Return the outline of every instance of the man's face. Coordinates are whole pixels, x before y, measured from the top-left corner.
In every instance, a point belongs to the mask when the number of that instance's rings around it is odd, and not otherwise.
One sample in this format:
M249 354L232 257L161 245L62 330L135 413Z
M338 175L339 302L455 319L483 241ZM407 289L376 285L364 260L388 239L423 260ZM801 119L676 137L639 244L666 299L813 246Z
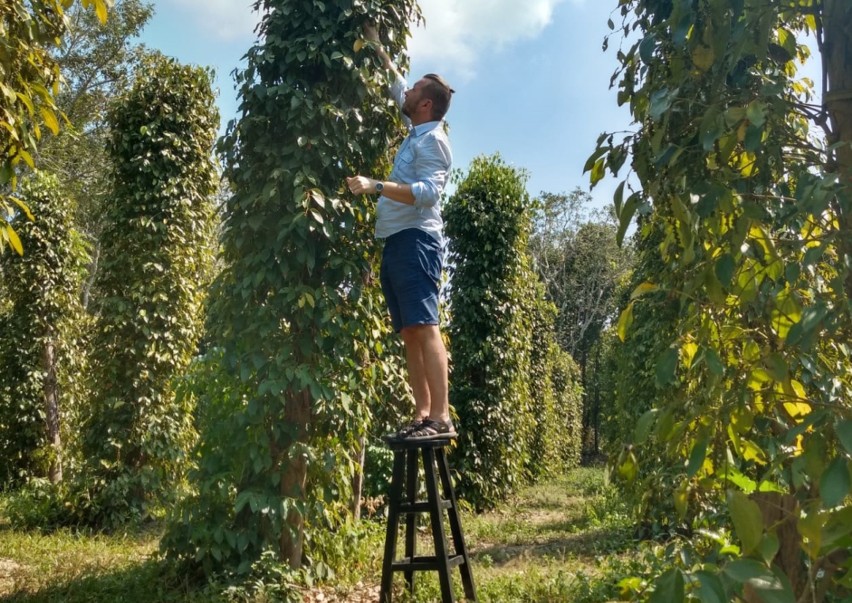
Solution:
M427 83L422 79L416 82L413 87L405 91L405 99L402 108L402 112L410 118L414 118L423 102L429 99L424 99L424 92L423 88Z

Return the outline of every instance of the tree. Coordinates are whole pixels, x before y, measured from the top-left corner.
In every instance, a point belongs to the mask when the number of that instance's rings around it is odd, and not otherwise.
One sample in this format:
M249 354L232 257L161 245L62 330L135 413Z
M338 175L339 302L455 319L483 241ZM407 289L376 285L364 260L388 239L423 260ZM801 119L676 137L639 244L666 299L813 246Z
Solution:
M241 115L220 144L232 193L226 205L223 237L224 269L214 285L210 322L211 340L220 355L224 394L212 401L210 426L199 442L199 468L191 476L198 492L183 504L162 543L167 554L199 565L208 572L246 572L266 552L296 570L306 564L319 573L340 551L329 545L332 531L345 528L349 515L349 493L376 391L396 360L383 354L382 341L388 330L381 301L370 273L373 256L373 200L348 196L344 188L345 176L382 173L388 168L388 150L401 133L398 109L388 102L386 73L362 33L363 23L375 24L392 56L402 53L410 19L417 13L413 2L339 4L301 0L266 0L255 5L263 11L259 40L247 53L247 67L237 75Z
M66 447L62 440L76 429L75 419L84 395L82 373L85 365L82 342L88 320L79 301L79 291L88 257L82 238L73 226L74 203L61 193L58 180L54 176L39 175L26 180L21 187L22 198L37 214L36 220L24 222L19 228L22 243L26 245L27 252L23 257L14 255L3 262L1 271L9 305L0 322L3 334L0 338L0 455L3 459L0 484L19 484L26 478L48 478L54 483L61 481Z
M153 54L140 44L133 42L154 13L151 5L139 0L119 0L110 7L110 19L103 24L93 12L75 4L66 13L67 31L51 54L62 74L63 84L55 98L56 106L64 115L68 125L56 136L44 138L39 146L36 160L41 167L57 175L67 193L76 200L77 214L75 222L88 239L91 247L92 263L83 293L83 303L88 307L91 286L96 277L100 253L99 238L109 194L110 159L107 154L108 134L106 119L109 104L129 88L134 74L144 57Z
M218 179L211 157L218 121L209 71L183 66L165 57L152 57L140 71L132 87L109 112L111 131L109 153L113 160L112 193L102 237L103 259L97 285L102 294L98 304L92 352L92 397L84 428L84 448L95 498L92 521L105 526L146 514L148 508L172 492L193 437L191 410L175 397L173 380L187 368L201 335L203 302L211 275L215 215L212 199Z
M458 414L460 426L459 450L461 457L454 463L460 476L458 493L477 508L493 507L524 482L557 470L561 465L560 449L575 449L571 441L580 438L572 420L578 416L578 398L567 400L554 392L553 367L564 371L568 359L549 356L554 351L553 306L544 301L544 292L533 271L527 245L531 224L532 204L524 188L526 175L504 163L499 156L475 158L444 211L449 244L452 288L450 294L450 354L452 361L450 400ZM557 381L565 385L564 373Z
M543 193L538 202L530 246L536 269L547 288L548 297L556 304L558 311L557 324L558 340L561 346L573 356L581 360L599 334L601 329L613 315L613 295L617 282L631 269L631 248L619 249L616 243L616 229L604 212L589 216L583 209L583 205L591 201L591 195L576 188L570 195Z
M591 382L588 366L594 350L604 328L615 320L615 294L620 283L629 275L634 263L632 246L619 247L616 242L616 226L612 224L611 215L605 212L590 213L582 207L591 201L591 195L576 188L570 195L542 193L537 203L530 248L536 270L546 287L547 296L557 307L556 325L557 341L579 364L585 398L583 424L588 436L585 440L593 439L595 453L598 448L599 399L593 395L599 388L599 384Z
M0 8L0 29L4 33L0 40L0 137L0 187L16 188L21 161L31 169L35 169L34 155L44 126L55 134L59 132L60 121L54 99L59 85L59 67L51 55L51 47L59 41L66 30L65 9L73 5L74 0L49 0L33 3L22 0L7 0ZM19 238L8 219L20 210L30 216L28 208L15 196L2 191L0 195L0 211L8 218L0 223L0 252L8 245L21 254L23 250ZM104 0L80 0L84 8L94 8L101 22L106 22L108 3Z
M593 182L608 168L617 173L631 151L632 167L643 188L625 196L625 182L616 190L615 201L622 236L636 211L653 212L661 241L655 249L665 268L637 287L620 320L620 335L628 337L643 295L660 291L678 301L672 339L655 361L658 404L638 421L634 434L636 445L652 439L662 469L654 486L670 494L677 513L694 525L731 526L741 546L741 559L711 561L698 576L688 567L674 567L662 577L656 588L679 581L750 601L782 591L786 600L822 600L830 593L848 597L849 472L852 455L852 358L847 344L852 334L850 308L850 211L850 120L852 68L849 29L852 4L830 0L787 1L711 0L689 3L636 0L621 3L625 34L635 30L641 38L620 53L621 66L615 75L621 102L629 102L639 129L620 142L604 134L590 162ZM810 54L795 38L804 32L816 35L826 73L824 107L811 106L808 83L796 81L796 63ZM632 453L618 460L623 476L637 475L637 460ZM822 127L827 146L810 128ZM746 576L735 571L744 566L755 570ZM719 549L709 542L707 560Z

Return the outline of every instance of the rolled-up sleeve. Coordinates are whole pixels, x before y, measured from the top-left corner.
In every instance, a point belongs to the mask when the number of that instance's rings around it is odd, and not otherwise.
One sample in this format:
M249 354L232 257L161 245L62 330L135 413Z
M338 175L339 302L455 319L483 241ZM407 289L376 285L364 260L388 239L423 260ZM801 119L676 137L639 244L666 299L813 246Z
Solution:
M452 155L449 143L441 131L436 129L424 135L424 140L418 142L416 151L416 179L411 185L411 190L415 200L414 206L418 208L434 207L439 201L442 193L447 183L452 163Z

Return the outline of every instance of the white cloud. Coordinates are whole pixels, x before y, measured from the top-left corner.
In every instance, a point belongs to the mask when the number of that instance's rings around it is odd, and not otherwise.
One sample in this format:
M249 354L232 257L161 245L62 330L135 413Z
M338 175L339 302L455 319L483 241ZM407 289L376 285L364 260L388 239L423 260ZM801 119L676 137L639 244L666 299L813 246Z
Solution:
M239 39L251 39L254 35L254 28L260 20L259 13L253 10L254 0L174 0L175 4L190 12L203 29L222 41L229 41Z
M535 37L550 23L554 9L562 0L466 0L421 0L420 4L426 23L415 29L408 48L410 55L419 63L438 63L449 66L442 71L452 71L465 80L473 76L478 58L483 52L490 52L517 40ZM574 3L580 3L584 0L570 0Z
M415 29L409 44L409 54L419 63L432 63L448 66L440 68L442 72L452 72L454 76L467 79L473 76L478 58L481 54L495 50L518 40L536 37L550 22L555 6L565 1L580 5L586 0L419 0L426 23ZM253 39L255 26L260 20L259 14L252 9L253 0L169 0L187 12L187 17L198 22L201 28L220 40Z

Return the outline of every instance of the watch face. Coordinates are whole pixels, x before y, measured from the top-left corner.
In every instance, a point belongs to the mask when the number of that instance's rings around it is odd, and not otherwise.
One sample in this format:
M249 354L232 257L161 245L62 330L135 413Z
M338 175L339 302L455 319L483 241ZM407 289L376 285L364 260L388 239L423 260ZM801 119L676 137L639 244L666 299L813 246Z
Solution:
M375 186L376 192L380 193L382 192L384 187L383 184L384 183L378 182Z

